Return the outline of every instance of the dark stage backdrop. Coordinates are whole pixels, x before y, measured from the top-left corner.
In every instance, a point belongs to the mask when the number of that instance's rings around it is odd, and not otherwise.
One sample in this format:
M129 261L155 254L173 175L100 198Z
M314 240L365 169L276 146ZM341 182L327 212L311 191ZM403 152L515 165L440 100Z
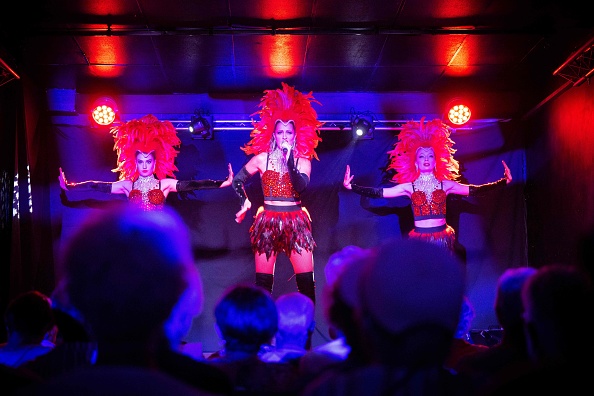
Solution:
M525 166L525 155L513 127L501 123L470 130L459 130L454 134L456 157L461 163L462 182L477 184L498 180L503 174L502 160L506 161L514 176L514 182L505 189L483 198L448 198L448 221L457 231L466 261L468 292L477 314L473 328L497 326L493 306L496 278L507 268L527 265L525 213L523 194ZM323 317L322 298L325 285L324 265L331 254L348 245L370 247L388 238L403 238L412 226L412 215L408 199L365 199L343 188L342 181L346 165L350 164L355 183L367 186L388 184L384 170L397 132L376 130L372 140L353 141L350 130L321 132L323 140L318 149L319 161L313 160L311 182L303 197L303 202L311 214L317 247L314 254L317 289L316 331L313 342L318 345L328 340L327 324ZM236 283L254 281L254 265L248 237L250 216L241 224L234 223L234 215L239 208L239 199L231 188L169 195L167 203L181 214L191 230L197 266L202 276L206 296L203 314L196 319L188 338L188 342L201 342L206 353L220 348L214 326L213 311L216 302L226 288ZM57 151L57 161L70 181L98 180L115 181L118 176L110 171L116 164L112 136L105 131L84 127L61 126L54 129ZM236 174L248 159L239 147L249 140L249 131L216 131L213 140L192 140L187 132L179 132L182 142L178 159L177 179L224 178L227 172L226 166L230 161ZM51 204L55 253L89 213L104 210L107 205L126 203L124 197L95 193L61 193L57 181L58 171L56 167ZM277 262L273 297L296 290L292 267L284 255ZM258 176L254 176L245 188L253 203L252 216L263 201Z

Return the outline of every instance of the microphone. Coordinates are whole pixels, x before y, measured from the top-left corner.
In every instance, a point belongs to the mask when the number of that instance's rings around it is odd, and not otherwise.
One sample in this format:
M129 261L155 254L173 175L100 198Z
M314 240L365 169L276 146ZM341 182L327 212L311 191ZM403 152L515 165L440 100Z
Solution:
M284 156L286 156L288 152L288 148L290 148L291 147L289 143L287 142L283 142L281 145L282 151Z

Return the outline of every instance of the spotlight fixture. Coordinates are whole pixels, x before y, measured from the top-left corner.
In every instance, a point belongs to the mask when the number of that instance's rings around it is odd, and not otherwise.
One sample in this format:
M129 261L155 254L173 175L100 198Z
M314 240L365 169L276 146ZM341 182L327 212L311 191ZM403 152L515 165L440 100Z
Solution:
M356 114L351 117L351 129L353 133L353 137L356 139L373 139L373 133L375 128L373 124L373 117L370 115Z
M471 116L471 111L467 103L460 99L455 99L449 102L447 110L447 118L449 122L455 126L460 126L466 124L470 120Z
M91 117L94 122L96 126L108 126L114 123L117 119L119 115L118 108L116 102L112 98L108 97L101 97L93 102L93 106L91 112Z
M211 127L211 122L204 116L198 113L192 117L188 129L193 139L213 139L213 133Z

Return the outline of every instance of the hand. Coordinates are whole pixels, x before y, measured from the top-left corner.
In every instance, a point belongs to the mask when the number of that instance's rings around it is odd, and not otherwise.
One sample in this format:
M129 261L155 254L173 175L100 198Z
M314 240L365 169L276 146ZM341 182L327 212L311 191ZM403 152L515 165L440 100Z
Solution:
M346 170L343 182L344 187L350 190L352 189L351 184L352 181L354 177L355 176L350 174L350 167L348 164L346 167Z
M246 199L241 209L236 213L236 217L235 222L240 223L244 220L246 213L250 210L251 206L251 201L248 199Z
M233 172L231 163L228 164L228 169L229 173L227 179L223 182L219 188L222 188L230 186L234 177L234 173Z
M505 161L502 160L502 163L504 167L504 177L506 178L507 182L507 184L511 183L512 179L513 180L510 169L509 168L505 162Z
M67 181L64 173L61 167L60 166L59 171L60 173L58 178L60 186L62 189L68 191L67 185Z

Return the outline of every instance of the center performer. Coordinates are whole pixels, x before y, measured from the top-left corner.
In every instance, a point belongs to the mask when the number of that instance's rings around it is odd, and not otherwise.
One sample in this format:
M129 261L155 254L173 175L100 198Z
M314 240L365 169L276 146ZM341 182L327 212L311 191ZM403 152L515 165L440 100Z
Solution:
M254 123L254 128L250 135L251 140L241 148L248 155L255 154L234 177L232 185L240 198L241 208L236 214L236 222L241 223L252 206L244 188L245 181L257 172L260 174L264 198L264 205L258 209L253 223L249 230L252 249L255 255L256 285L260 286L272 293L276 260L279 253L285 253L289 258L295 274L298 291L315 301L315 291L313 250L316 245L312 233L311 218L305 207L301 206L301 195L309 184L312 158L319 160L315 149L321 140L319 129L323 123L318 121L316 112L312 107L312 103L321 104L313 98L312 92L304 94L282 82L282 89L266 90L259 104L259 110L252 115L259 115L260 120Z

